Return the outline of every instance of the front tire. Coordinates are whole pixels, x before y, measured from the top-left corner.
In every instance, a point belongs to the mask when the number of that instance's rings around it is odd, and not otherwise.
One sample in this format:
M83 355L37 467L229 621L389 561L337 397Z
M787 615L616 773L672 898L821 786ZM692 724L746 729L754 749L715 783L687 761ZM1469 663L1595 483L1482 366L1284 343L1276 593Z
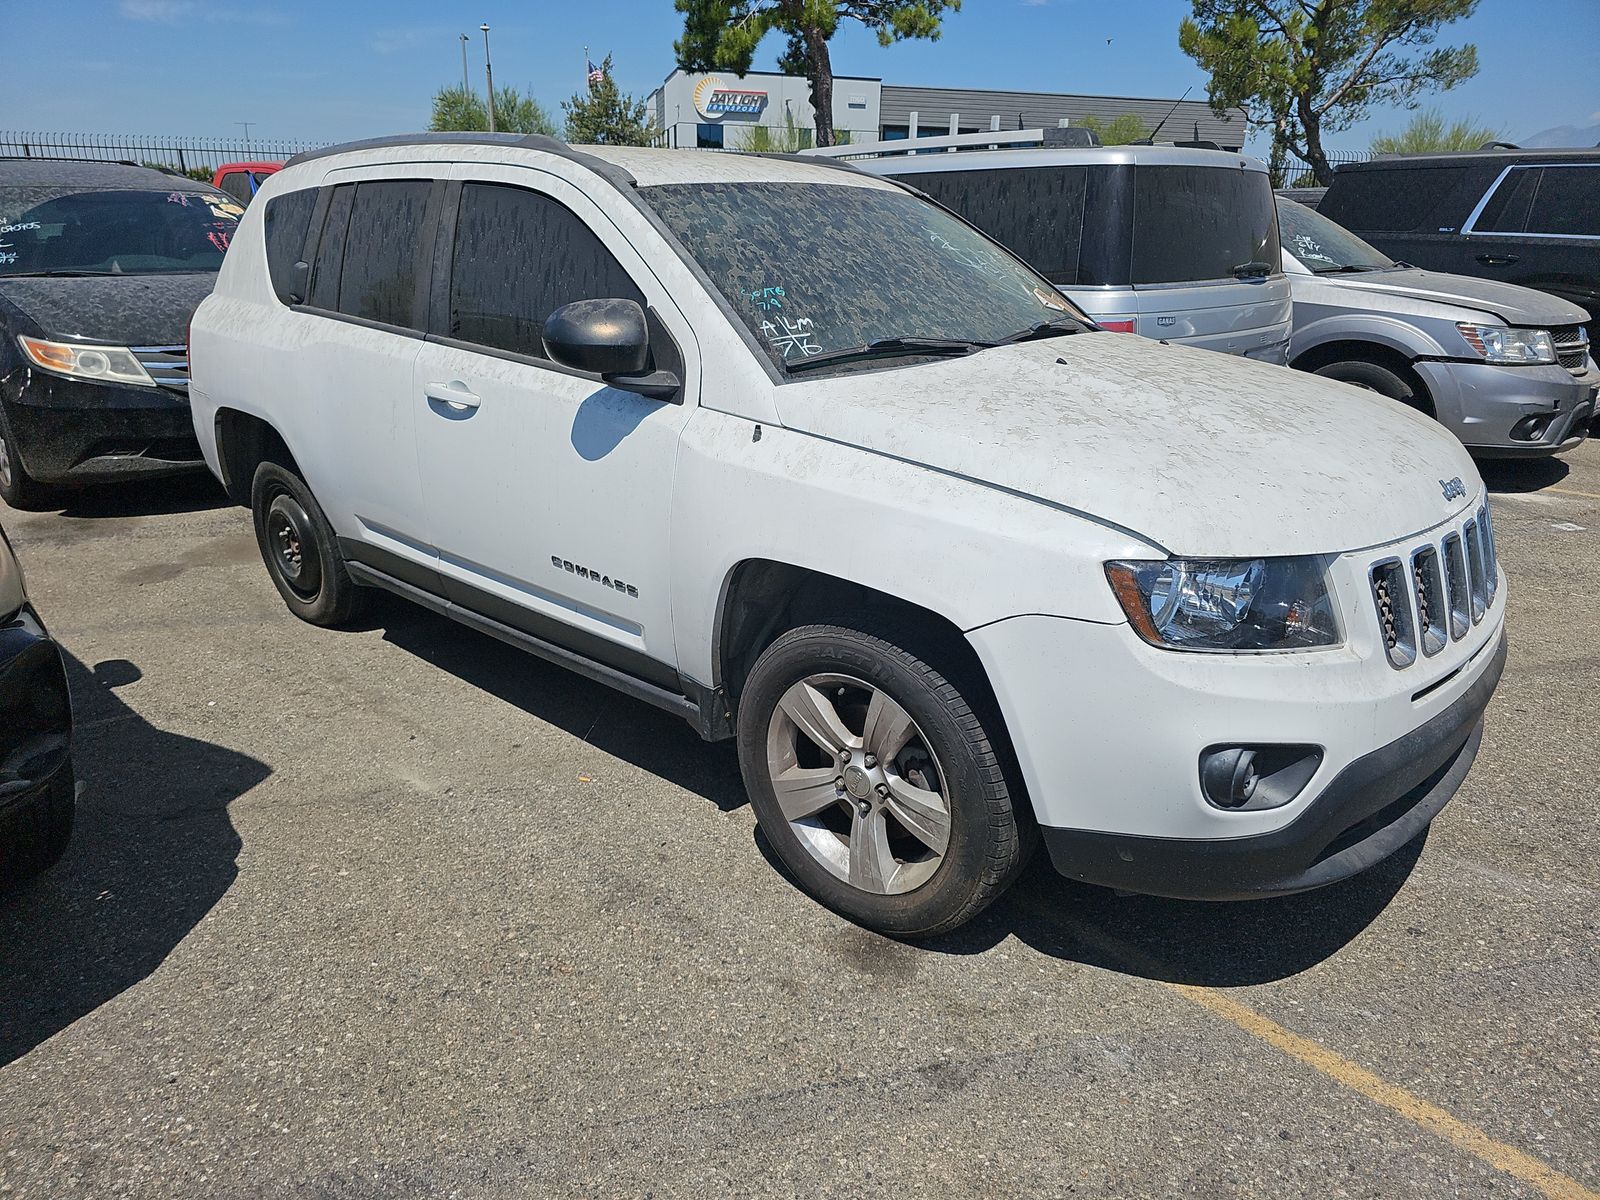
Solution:
M0 497L12 508L25 511L34 511L49 507L51 490L36 480L27 472L2 406L0 406Z
M741 768L758 822L776 853L805 889L824 905L862 924L892 935L923 936L949 931L971 919L1002 893L1025 865L1027 844L991 737L965 696L938 669L901 647L856 629L816 625L791 630L777 639L756 661L739 700L737 736Z
M1431 401L1418 384L1389 368L1372 362L1361 360L1350 360L1331 363L1317 369L1316 374L1369 390L1418 410L1429 416L1433 415Z
M299 476L276 462L262 462L253 478L251 506L258 546L269 574L292 614L309 623L322 626L336 626L351 620L364 597L362 590L351 578L338 549L337 537L310 490Z

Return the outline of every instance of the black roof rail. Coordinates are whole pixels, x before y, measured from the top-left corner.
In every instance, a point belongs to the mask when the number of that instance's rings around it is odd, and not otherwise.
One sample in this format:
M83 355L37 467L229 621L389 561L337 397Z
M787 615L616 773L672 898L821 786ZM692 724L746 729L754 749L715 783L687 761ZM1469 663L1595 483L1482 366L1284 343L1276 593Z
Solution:
M451 131L391 135L336 144L296 154L284 162L284 169L306 162L339 154L392 147L438 145L486 145L542 151L582 165L619 187L637 187L636 179L627 171L611 163L574 149L566 142L548 135Z
M106 165L117 165L159 170L167 170L167 168L148 166L144 163L129 159L113 159L68 155L26 154L0 154L0 161L34 161L73 162Z

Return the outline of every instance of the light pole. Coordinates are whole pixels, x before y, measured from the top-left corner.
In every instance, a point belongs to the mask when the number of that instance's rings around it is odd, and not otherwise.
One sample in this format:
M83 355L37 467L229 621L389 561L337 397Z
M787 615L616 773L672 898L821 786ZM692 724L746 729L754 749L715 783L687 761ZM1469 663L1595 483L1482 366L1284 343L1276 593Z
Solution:
M463 93L464 99L470 92L467 49L470 38L464 33L459 35L461 47L463 66Z
M244 138L247 149L250 144L250 128L255 122L237 121L233 123L243 126L244 130Z
M479 25L485 39L485 56L487 91L487 107L489 132L495 132L496 124L495 105L492 78L492 67L490 57L489 37L490 27L486 23Z

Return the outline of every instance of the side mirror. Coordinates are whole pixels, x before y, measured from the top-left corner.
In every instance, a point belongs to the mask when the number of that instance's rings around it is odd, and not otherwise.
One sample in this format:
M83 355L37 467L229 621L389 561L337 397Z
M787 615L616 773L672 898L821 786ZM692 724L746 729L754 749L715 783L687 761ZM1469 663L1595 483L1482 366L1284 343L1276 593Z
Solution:
M576 301L552 311L543 326L544 347L552 360L569 368L599 375L608 385L658 399L669 399L681 388L681 381L671 371L649 371L650 340L645 311L633 300L610 298Z

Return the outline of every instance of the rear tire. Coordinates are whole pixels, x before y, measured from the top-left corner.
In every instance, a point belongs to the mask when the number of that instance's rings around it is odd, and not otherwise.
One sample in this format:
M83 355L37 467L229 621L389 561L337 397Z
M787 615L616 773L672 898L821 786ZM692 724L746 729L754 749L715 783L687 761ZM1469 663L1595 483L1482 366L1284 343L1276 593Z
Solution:
M0 496L11 508L27 511L35 511L49 507L52 496L52 490L32 477L25 468L2 405L0 405Z
M1390 398L1432 417L1432 402L1419 385L1387 367L1365 360L1346 360L1325 365L1314 372L1318 375L1348 383Z
M967 699L938 669L898 645L854 629L813 624L786 632L764 651L751 670L739 701L737 727L740 765L758 822L775 852L806 891L830 908L868 927L897 936L925 936L952 930L978 914L1009 886L1024 866L1031 843L1018 819L993 741Z
M292 614L309 623L322 626L337 626L350 620L359 609L365 594L349 575L338 549L337 537L310 490L299 476L276 462L268 461L257 467L252 486L251 507L258 545L269 574Z

